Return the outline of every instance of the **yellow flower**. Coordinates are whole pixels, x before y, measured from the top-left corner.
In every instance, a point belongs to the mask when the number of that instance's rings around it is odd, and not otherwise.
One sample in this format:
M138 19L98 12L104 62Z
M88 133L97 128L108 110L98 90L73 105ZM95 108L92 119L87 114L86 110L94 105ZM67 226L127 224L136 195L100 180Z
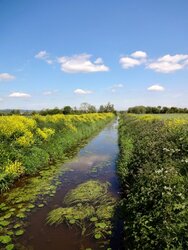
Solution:
M25 131L24 135L23 135L16 139L16 142L21 146L27 147L28 146L32 145L34 142L34 140L32 132L28 131Z
M55 133L55 130L50 128L42 128L44 129L37 128L36 133L37 131L37 134L42 138L40 139L46 140L50 137Z
M8 174L15 176L19 176L23 174L24 174L25 170L21 163L17 161L13 162L11 162L6 165L5 169L5 173Z

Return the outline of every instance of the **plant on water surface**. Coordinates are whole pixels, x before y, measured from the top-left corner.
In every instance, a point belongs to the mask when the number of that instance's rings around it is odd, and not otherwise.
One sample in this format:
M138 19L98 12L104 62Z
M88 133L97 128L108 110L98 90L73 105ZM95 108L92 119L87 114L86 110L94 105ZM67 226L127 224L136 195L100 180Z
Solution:
M1 213L0 222L0 234L1 236L5 235L9 235L13 240L17 237L21 236L24 232L24 227L27 225L25 220L29 212L36 207L43 207L46 202L47 202L48 196L54 196L57 187L60 183L59 178L67 169L60 164L55 166L51 166L47 169L41 170L39 176L33 177L28 179L26 185L12 189L11 192L4 193L3 196L5 201L0 204L0 215ZM11 249L12 246L8 247L8 246L13 244L6 243L9 244L3 249Z
M64 222L68 223L69 226L74 224L80 227L82 231L82 235L86 235L93 234L96 239L105 238L111 234L112 225L111 220L113 216L114 209L115 203L115 199L109 195L108 190L109 183L102 183L98 181L91 180L77 186L75 189L69 191L64 199L64 203L66 207L61 207L53 210L48 214L47 221L48 224L53 225L53 224L58 225Z
M119 130L120 156L118 167L118 171L122 184L122 189L124 196L121 202L124 219L124 227L126 238L125 244L130 249L188 249L188 236L187 232L188 226L188 211L187 207L188 203L187 193L188 181L187 183L188 165L187 157L188 147L188 119L170 118L170 120L159 116L145 115L128 115L121 116Z
M94 202L92 203L98 202L99 199L104 197L107 193L109 183L100 183L96 181L88 181L88 182L81 184L76 188L68 192L69 193L65 196L64 201L65 205L70 206L80 203L80 202L85 203L90 202Z

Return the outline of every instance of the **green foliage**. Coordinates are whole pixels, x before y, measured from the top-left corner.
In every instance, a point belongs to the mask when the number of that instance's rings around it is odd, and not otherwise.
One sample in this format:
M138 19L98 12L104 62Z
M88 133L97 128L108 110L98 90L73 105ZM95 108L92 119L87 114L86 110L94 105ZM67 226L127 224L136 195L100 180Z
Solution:
M11 242L12 239L11 238L9 235L3 235L5 236L0 236L0 241L2 244L6 244L10 242Z
M129 113L142 114L166 114L183 113L188 113L188 109L186 108L169 107L165 107L157 106L159 107L154 107L146 106L148 107L142 106L137 106L129 108L127 112Z
M114 118L114 115L110 113L106 114L100 114L92 113L94 114L74 115L67 115L65 116L61 114L44 116L36 115L25 117L20 115L6 116L0 117L0 164L0 192L6 192L13 183L23 175L33 175L40 171L43 167L56 163L58 160L62 160L66 158L67 153L69 153L79 146L84 141ZM65 108L67 113L69 108Z
M5 220L1 221L0 222L0 226L5 227L9 225L11 223L9 221Z
M25 167L25 170L27 174L32 174L36 172L41 168L48 165L49 161L49 154L42 149L38 147L33 147L29 149L28 149L26 154L21 157L20 157L22 162Z
M20 236L24 234L24 230L20 229L21 230L17 230L15 233L16 236Z
M5 249L8 250L13 250L14 248L14 244L10 244L8 245L7 245Z
M118 173L121 180L123 195L121 203L124 220L126 240L125 244L131 249L188 249L188 236L187 232L188 226L188 211L187 207L188 203L187 192L188 183L187 178L188 173L187 169L188 129L187 125L180 120L173 119L173 120L151 117L123 115L120 119L119 132L120 155L118 167Z
M61 207L53 210L48 214L47 221L48 224L53 225L53 224L58 225L64 222L68 223L70 225L74 224L81 228L82 235L88 234L92 234L95 239L105 238L111 234L111 230L112 226L111 221L114 211L115 201L108 193L107 191L109 184L91 180L77 186L76 188L68 192L64 199L64 205L67 207Z

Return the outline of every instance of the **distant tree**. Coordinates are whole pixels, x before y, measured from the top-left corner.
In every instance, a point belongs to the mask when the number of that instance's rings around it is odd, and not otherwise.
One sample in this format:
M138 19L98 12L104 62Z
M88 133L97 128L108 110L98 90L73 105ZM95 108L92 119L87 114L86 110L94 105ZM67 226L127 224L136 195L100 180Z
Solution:
M72 114L73 113L73 109L69 106L65 106L63 109L63 114Z
M146 113L147 108L143 106L136 106L128 109L128 113L142 114ZM149 111L149 106L148 109Z
M162 107L161 112L163 114L167 113L168 111L168 107Z
M114 105L109 102L108 102L106 106L105 107L105 112L114 112L115 111L114 106Z
M85 102L83 103L82 103L80 107L80 111L83 113L93 113L97 112L96 107L95 106Z
M80 111L83 113L87 113L88 111L89 106L91 105L86 102L85 102L81 104L80 107Z
M178 108L175 107L171 107L168 112L171 113L178 113L179 112Z
M188 109L186 108L169 107L163 107L159 106L155 107L146 106L148 107L140 106L134 106L136 107L131 107L126 111L129 113L142 114L146 113L147 114L157 114L174 113L188 113Z
M57 107L53 108L55 109L48 109L42 110L38 113L41 115L48 115L61 114L62 112L62 110Z
M20 110L14 109L10 111L10 115L20 115L21 114Z
M100 105L99 110L98 112L101 113L105 112L106 113L111 112L115 112L115 110L114 105L109 102L105 105Z
M103 113L105 110L104 106L102 105L100 105L98 112L101 113Z
M160 109L157 107L152 107L151 109L151 113L155 114L159 114L160 113Z
M94 105L90 105L88 108L88 113L96 113L97 111L96 107Z

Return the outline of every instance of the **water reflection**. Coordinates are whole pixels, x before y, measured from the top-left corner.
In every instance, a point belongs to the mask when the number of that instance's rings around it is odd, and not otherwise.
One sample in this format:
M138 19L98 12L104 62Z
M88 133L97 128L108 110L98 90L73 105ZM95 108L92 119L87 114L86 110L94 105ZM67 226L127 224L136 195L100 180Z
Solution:
M85 155L81 156L70 162L66 164L66 166L72 168L70 169L75 169L81 171L90 171L88 170L95 166L96 166L100 163L107 163L111 158L111 156L109 155L102 155L92 154L90 153L89 155Z

